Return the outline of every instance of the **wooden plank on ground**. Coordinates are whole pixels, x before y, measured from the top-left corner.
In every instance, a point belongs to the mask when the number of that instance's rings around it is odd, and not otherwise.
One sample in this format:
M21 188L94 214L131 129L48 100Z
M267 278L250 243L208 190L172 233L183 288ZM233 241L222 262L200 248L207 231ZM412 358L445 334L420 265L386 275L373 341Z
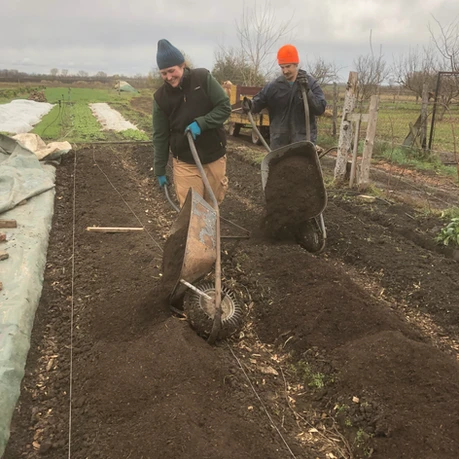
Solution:
M87 227L87 231L94 232L114 233L117 232L131 232L142 231L145 229L142 227Z
M15 228L17 227L17 223L16 220L12 220L0 219L0 228Z

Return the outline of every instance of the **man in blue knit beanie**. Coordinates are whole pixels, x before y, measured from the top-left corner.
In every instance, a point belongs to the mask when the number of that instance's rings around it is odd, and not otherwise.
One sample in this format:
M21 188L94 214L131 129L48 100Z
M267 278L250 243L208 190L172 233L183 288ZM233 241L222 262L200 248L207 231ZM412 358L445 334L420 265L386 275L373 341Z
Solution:
M218 203L223 201L228 185L226 174L226 138L223 125L231 113L231 107L228 95L206 68L190 69L186 67L184 55L166 39L159 40L156 58L161 77L165 83L154 93L153 114L153 138L155 174L161 187L167 184L166 170L170 150L173 157L173 176L176 194L182 207L189 189L192 188L210 203L210 197L206 195L204 185L191 153L186 134L189 130L193 136L200 159Z

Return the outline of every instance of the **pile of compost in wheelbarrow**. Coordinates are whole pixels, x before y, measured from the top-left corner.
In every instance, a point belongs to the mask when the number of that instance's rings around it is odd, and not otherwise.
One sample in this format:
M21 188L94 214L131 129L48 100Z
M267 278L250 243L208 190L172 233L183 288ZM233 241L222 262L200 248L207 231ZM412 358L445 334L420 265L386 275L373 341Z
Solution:
M296 239L306 223L311 217L311 211L323 202L325 198L323 191L323 184L321 175L317 170L317 165L307 157L296 154L286 155L272 160L269 165L269 174L265 189L266 206L265 227L267 234L276 239Z

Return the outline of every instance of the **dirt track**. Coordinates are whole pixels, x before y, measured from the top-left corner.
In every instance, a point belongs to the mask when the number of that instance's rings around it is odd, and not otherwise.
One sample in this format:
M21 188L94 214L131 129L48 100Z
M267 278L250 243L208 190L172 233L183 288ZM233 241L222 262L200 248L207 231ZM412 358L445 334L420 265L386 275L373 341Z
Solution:
M72 458L135 458L326 458L327 452L342 457L454 459L459 456L459 371L455 341L459 339L459 265L438 251L430 240L439 222L433 217L423 217L410 207L379 200L372 204L362 203L338 190L329 190L329 203L325 216L330 236L325 253L315 258L292 243L275 243L265 238L260 227L264 208L258 168L240 160L236 153L228 155L231 190L222 207L222 215L253 231L250 241L224 243L224 280L244 299L246 316L244 333L229 342L213 349L197 336L184 321L171 317L158 289L164 237L174 217L150 172L152 160L146 147L124 151L99 147L94 150L80 150L77 155L72 413ZM55 218L50 244L44 290L38 313L22 393L5 458L66 457L68 448L69 368L72 254L73 157L68 157L58 171ZM99 234L85 231L86 226L139 226L139 222L126 205L130 205L149 233ZM232 352L237 356L264 405L260 403ZM267 409L279 431L272 427L263 406ZM107 175L120 194L113 189L101 170Z

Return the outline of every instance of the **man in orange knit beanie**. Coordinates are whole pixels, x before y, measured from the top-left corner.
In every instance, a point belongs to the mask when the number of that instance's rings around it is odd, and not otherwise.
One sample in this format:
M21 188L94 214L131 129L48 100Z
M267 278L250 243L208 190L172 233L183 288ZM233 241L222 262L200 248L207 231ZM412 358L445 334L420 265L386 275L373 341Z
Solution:
M291 43L281 47L277 54L278 63L282 71L282 75L270 82L251 100L245 98L242 109L246 112L259 113L264 107L268 109L270 120L270 146L272 150L306 139L306 129L304 107L302 99L301 85L305 87L309 104L311 141L315 144L317 139L317 130L316 117L324 113L326 106L326 101L322 90L317 81L303 70L299 69L299 57L297 49Z

